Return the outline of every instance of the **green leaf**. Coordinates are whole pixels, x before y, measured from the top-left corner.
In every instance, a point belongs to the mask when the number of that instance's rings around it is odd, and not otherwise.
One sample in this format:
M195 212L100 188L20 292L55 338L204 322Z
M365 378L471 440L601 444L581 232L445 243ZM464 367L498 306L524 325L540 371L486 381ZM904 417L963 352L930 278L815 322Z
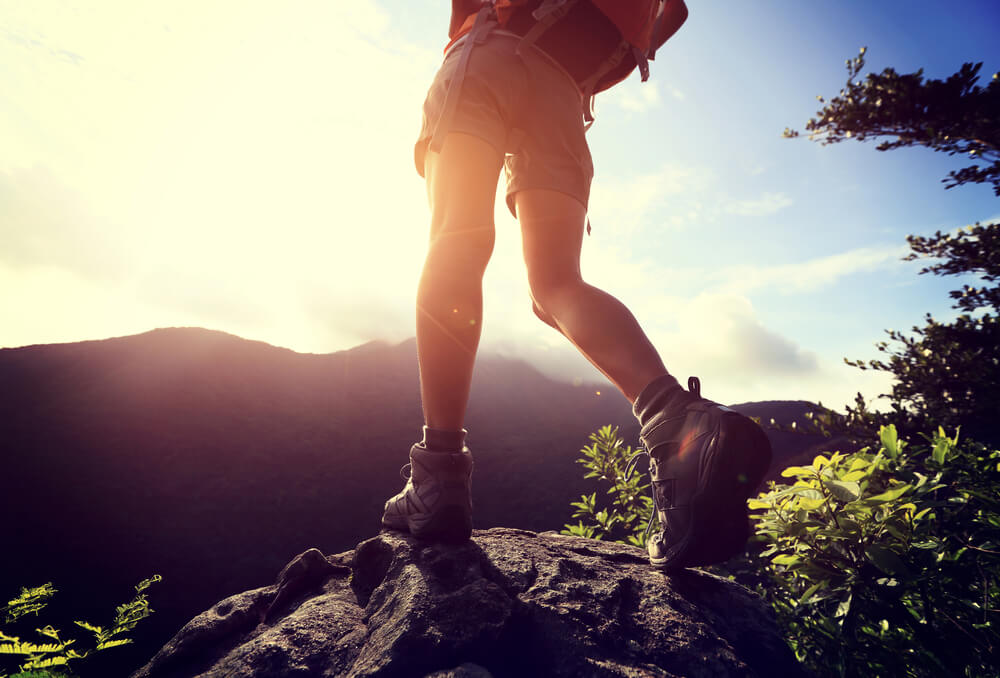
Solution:
M834 497L843 502L846 503L856 500L860 492L860 488L857 482L849 481L824 480L823 485Z
M869 476L869 473L865 470L856 470L854 471L850 471L843 476L842 480L850 482L855 482Z
M853 595L848 595L848 597L844 600L839 603L834 615L835 618L842 618L846 616L849 612L851 607Z
M813 470L809 468L798 466L790 466L782 470L780 475L783 477L804 476L812 476Z
M796 606L807 605L812 602L813 595L819 590L828 586L828 582L825 580L820 580L808 588L799 598L796 602Z
M935 442L932 452L932 457L935 462L939 464L944 464L947 455L950 449L950 442L947 438L939 437Z
M73 622L83 628L97 635L104 633L104 628L90 624L86 622L78 621Z
M871 497L867 498L867 502L880 503L885 503L897 500L902 496L913 489L913 486L909 484L902 484Z
M900 449L897 430L894 424L889 425L881 427L880 432L880 439L885 450L891 459L897 459Z
M866 469L870 466L870 462L866 459L856 454L848 468L848 472L855 472L860 471Z
M781 554L774 557L771 562L775 565L784 565L788 566L797 564L802 560L799 555L791 554Z
M817 509L828 501L823 497L812 498L808 497L800 497L795 504L795 507L803 510L812 511Z
M908 576L909 572L905 564L899 556L892 550L875 544L865 547L865 554L869 561L873 563L878 569L887 574L899 576L902 575Z

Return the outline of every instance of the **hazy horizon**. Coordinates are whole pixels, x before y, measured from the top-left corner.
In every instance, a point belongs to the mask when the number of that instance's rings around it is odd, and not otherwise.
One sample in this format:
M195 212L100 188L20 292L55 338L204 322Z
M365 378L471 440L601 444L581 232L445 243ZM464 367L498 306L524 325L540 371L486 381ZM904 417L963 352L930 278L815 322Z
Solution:
M299 0L274 7L216 0L165 5L0 0L0 57L5 86L0 95L0 347L126 336L166 325L207 327L303 352L330 353L376 339L396 342L413 335L415 290L427 236L425 187L413 168L412 151L425 91L440 61L448 18L448 3L374 0L344 3ZM909 329L929 312L941 320L954 315L947 292L965 282L917 275L921 264L901 262L907 233L925 234L998 218L997 200L987 185L945 190L940 180L962 161L918 148L879 154L872 144L820 144L780 138L785 126L801 129L818 107L815 95L834 96L845 81L844 61L867 45L868 73L887 67L943 79L969 61L984 61L983 82L1000 68L1000 6L984 0L955 5L902 3L812 5L785 0L766 7L704 0L690 3L689 23L658 53L650 83L633 78L597 99L597 120L588 137L597 167L582 263L585 279L622 299L633 311L676 376L699 375L706 396L725 402L807 398L839 409L859 391L870 397L889 389L887 375L846 367L842 358L876 358L885 329ZM501 199L496 206L497 245L485 282L484 350L523 358L544 371L570 380L601 381L601 375L531 312L517 230Z

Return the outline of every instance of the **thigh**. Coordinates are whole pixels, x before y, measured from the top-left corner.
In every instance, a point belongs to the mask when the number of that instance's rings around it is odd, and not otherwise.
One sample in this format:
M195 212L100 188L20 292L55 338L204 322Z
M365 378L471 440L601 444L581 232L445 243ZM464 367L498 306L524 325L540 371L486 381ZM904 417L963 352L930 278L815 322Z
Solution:
M457 132L479 137L502 153L509 150L511 139L510 121L513 117L512 110L518 108L527 82L523 66L515 51L517 42L505 36L490 35L484 43L472 46L466 71L463 78L458 77L459 63L469 45L459 43L448 53L429 90L423 106L422 126L413 151L417 172L424 177L432 138ZM453 106L449 119L442 122L446 109Z
M585 210L588 203L593 173L593 163L585 135L581 94L568 74L543 53L528 49L524 55L525 70L529 79L528 95L520 100L515 111L513 124L519 131L517 146L510 150L506 160L507 180L507 204L513 213L516 196L519 192L535 189L546 189L560 192L577 200Z
M454 131L446 136L440 153L428 153L425 162L426 183L431 215L431 241L437 241L446 236L448 241L474 247L485 246L492 248L494 225L494 205L499 175L504 157L493 145L479 137Z
M551 286L580 278L580 256L587 211L579 200L561 191L542 189L524 189L513 195L516 214L522 230L523 252L530 285L534 289L544 286Z

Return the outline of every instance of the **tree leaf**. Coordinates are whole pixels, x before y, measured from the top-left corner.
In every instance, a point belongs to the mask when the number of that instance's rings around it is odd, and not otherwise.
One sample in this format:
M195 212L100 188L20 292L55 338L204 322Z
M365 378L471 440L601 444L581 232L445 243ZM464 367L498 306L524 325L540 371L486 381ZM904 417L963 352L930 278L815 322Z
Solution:
M813 470L807 467L795 466L789 466L782 470L780 475L783 477L804 476L808 476L812 475Z
M939 437L935 443L932 452L932 457L935 462L943 465L950 447L950 442L947 438Z
M774 557L771 562L776 565L784 565L788 566L797 564L802 560L800 556L795 554L781 554Z
M883 447L891 459L897 459L900 449L897 429L893 423L880 429L880 438Z
M833 496L844 503L848 503L858 499L860 492L860 488L857 482L850 481L824 480L823 485Z
M914 488L909 484L902 484L871 497L867 498L867 502L880 503L885 503L897 500L902 496Z
M869 561L873 563L878 569L887 574L898 576L909 576L909 571L902 559L892 550L875 544L865 547L865 554Z

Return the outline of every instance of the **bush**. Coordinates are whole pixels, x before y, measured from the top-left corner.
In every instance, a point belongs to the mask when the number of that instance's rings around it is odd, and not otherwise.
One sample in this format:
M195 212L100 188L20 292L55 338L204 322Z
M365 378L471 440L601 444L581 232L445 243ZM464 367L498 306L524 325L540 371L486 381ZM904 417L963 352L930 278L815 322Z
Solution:
M783 473L792 484L772 484L749 504L757 528L746 555L710 569L751 586L772 606L786 638L800 660L818 676L1000 676L1000 451L974 441L948 437L942 429L912 445L900 439L894 425L881 428L876 443L849 454L817 455L811 466L787 468ZM625 473L634 450L623 446L616 429L605 427L591 436L579 462L588 469L587 476L609 487L602 502L595 492L574 503L577 525L566 525L565 533L643 546L645 522L653 512L647 486Z
M137 584L135 588L136 594L131 601L117 607L114 622L107 628L80 621L74 623L94 635L94 647L80 651L72 647L77 639L62 639L59 631L50 625L35 629L41 642L22 641L18 636L9 635L0 629L0 678L8 678L3 665L13 663L17 672L11 678L59 678L72 675L70 663L83 659L96 652L127 644L133 641L125 635L133 630L137 623L152 613L145 592L152 584L163 580L158 574ZM50 582L35 588L22 588L21 593L0 609L5 613L5 623L11 624L28 615L37 615L57 591Z
M907 445L892 426L881 428L878 446L846 455L817 456L810 467L790 467L782 473L795 481L789 486L774 484L749 505L761 511L756 530L764 545L757 562L772 580L759 592L771 602L797 656L817 674L834 676L889 675L998 675L1000 668L1000 504L996 490L1000 483L1000 451L946 436L941 428L923 444Z
M653 505L649 483L643 484L641 474L630 474L627 469L638 451L624 446L617 427L605 426L589 436L590 444L581 450L582 458L576 461L588 469L585 478L595 478L600 484L609 486L604 495L598 499L597 492L582 496L580 501L570 503L576 509L572 516L578 523L564 525L563 534L615 541L641 547L645 546L647 524L653 512Z

